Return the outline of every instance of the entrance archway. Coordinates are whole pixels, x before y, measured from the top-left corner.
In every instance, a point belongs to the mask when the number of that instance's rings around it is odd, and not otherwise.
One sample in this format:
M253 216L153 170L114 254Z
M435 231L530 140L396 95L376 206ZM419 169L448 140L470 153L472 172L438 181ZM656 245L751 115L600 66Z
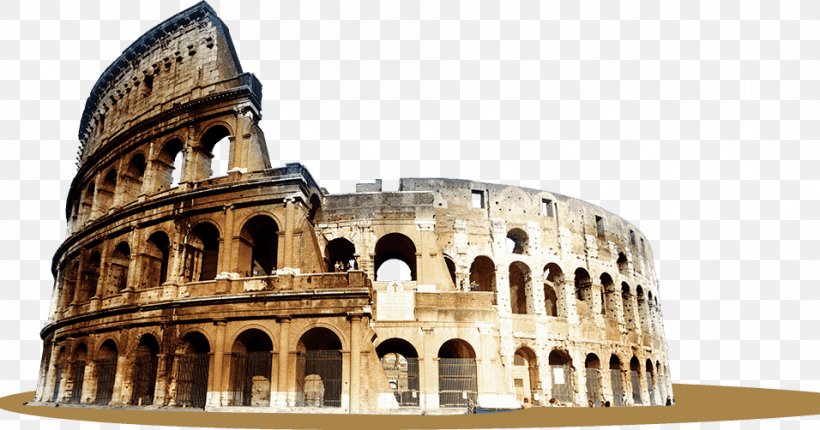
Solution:
M241 229L239 245L239 260L242 265L238 271L245 276L267 276L273 274L276 269L278 254L278 226L272 218L264 215L259 215L250 219Z
M596 407L602 406L602 397L600 379L600 361L597 355L593 353L587 355L585 362L585 377L587 400L588 405Z
M538 377L538 368L537 357L533 351L527 347L522 347L515 352L513 362L513 379L516 396L518 401L523 403L526 398L530 404L538 404L538 390L540 385Z
M188 407L203 408L206 402L209 371L209 356L210 349L208 341L200 332L190 332L183 337L176 351L176 388L175 405L181 407Z
M157 371L159 345L156 339L153 335L147 334L142 336L135 352L134 366L132 382L133 391L130 403L133 405L150 405L153 403Z
M230 397L229 401L232 406L270 406L270 398L273 343L269 336L261 330L253 328L243 331L234 341L231 352L230 389Z
M376 351L395 396L399 406L419 406L419 368L418 355L415 348L407 341L397 338L391 338L380 343Z
M470 401L475 402L477 395L477 372L474 348L467 342L460 339L450 339L440 347L438 354L439 388L439 407L466 407Z
M84 382L86 364L87 354L87 348L84 343L75 347L71 365L71 374L72 388L69 403L80 404L82 399L82 393Z
M109 404L112 399L115 379L117 369L118 349L114 341L108 339L97 349L95 364L96 382L97 382L95 403L104 406Z
M552 350L548 357L552 380L552 397L558 402L565 404L570 404L574 403L574 374L570 355L565 350Z
M296 377L298 397L296 406L327 407L341 407L342 369L341 340L332 330L322 327L316 327L309 330L301 337L297 346L298 355Z
M611 354L609 365L613 402L615 406L625 406L626 395L623 386L623 374L622 363L618 356L614 354Z

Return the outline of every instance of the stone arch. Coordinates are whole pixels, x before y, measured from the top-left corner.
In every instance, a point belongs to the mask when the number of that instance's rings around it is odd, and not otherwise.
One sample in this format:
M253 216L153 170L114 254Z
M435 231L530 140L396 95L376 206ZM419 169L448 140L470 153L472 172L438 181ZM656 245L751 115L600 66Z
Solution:
M75 256L63 261L61 271L60 269L61 283L60 283L62 289L59 310L65 310L74 300L77 286L77 282L79 267L79 263L78 258Z
M312 223L314 222L317 216L321 212L322 202L318 195L314 193L311 196L309 200L309 208L308 215L307 219Z
M152 164L152 169L154 172L155 182L153 192L160 192L176 186L182 181L184 154L184 140L177 136L175 136L163 142Z
M587 304L589 311L592 311L592 284L591 277L585 268L578 268L575 270L574 279L575 294L577 300Z
M142 274L140 282L142 288L151 288L158 287L165 283L167 279L170 258L171 244L169 237L165 231L161 230L157 230L150 235L145 243L145 247L141 256L142 262Z
M81 276L81 282L80 289L78 292L77 303L87 303L92 297L96 296L97 286L99 282L101 259L100 252L94 249L85 259Z
M626 406L626 397L623 380L623 364L620 358L617 354L613 353L610 357L609 364L611 387L611 391L613 402L615 406Z
M301 335L297 343L297 362L296 381L298 398L297 406L328 407L341 407L342 377L342 341L336 332L326 327L311 326Z
M141 336L138 344L133 353L132 394L130 401L130 405L139 405L143 406L153 404L158 362L158 355L160 351L160 345L158 339L152 334L146 333Z
M338 237L328 242L325 248L325 254L327 261L327 268L328 272L336 272L357 269L355 257L356 253L355 245L349 240L343 237Z
M399 406L419 406L419 363L417 350L409 341L399 338L391 338L383 341L376 347L376 352L379 358L388 381Z
M95 217L95 214L93 213L94 201L96 190L96 186L92 178L85 186L79 198L79 223L80 225L84 224Z
M384 235L378 240L375 247L374 266L374 271L377 281L385 280L390 275L384 272L380 273L383 264L389 261L393 261L397 260L405 264L409 270L409 280L417 280L416 257L416 246L412 239L401 233L393 232Z
M545 299L545 308L547 316L560 317L565 316L565 309L559 308L560 299L563 295L563 291L564 275L563 271L559 265L555 263L549 263L544 266L543 273L543 284Z
M506 240L507 252L514 254L529 254L529 236L522 228L511 228L506 235Z
M549 403L556 403L568 405L574 403L574 370L571 356L566 350L560 349L553 349L548 356L548 362L551 371L552 385L552 398Z
M94 357L94 379L97 384L97 393L94 403L105 406L109 404L114 393L114 382L117 372L117 357L119 357L119 350L116 342L112 339L107 339L101 343Z
M266 331L259 328L245 328L235 337L231 347L230 358L231 363L230 374L229 404L233 406L270 406L270 390L272 382L272 362L273 342L272 338Z
M509 265L509 277L510 299L511 309L513 314L526 314L531 313L533 308L532 303L532 278L530 269L526 264L520 261L515 261Z
M105 296L110 296L118 294L126 290L128 278L128 273L131 257L130 247L126 241L121 241L113 248L107 269L108 273L108 282L106 282L106 287Z
M245 276L268 276L275 273L278 262L278 244L279 228L274 218L262 213L247 220L241 227L238 253L240 266L236 271Z
M129 160L123 175L121 175L121 202L126 203L135 200L142 194L142 188L147 165L144 153L140 152L136 152Z
M475 257L471 265L469 278L471 291L496 292L496 266L491 258L483 255L480 255Z
M475 402L477 394L477 370L475 349L466 341L455 337L443 343L439 349L438 355L439 407L465 407L470 401Z
M596 407L602 406L602 397L600 367L601 367L600 360L595 353L588 353L585 359L585 377L587 400L588 405Z
M521 346L515 352L513 358L513 383L516 396L519 402L535 403L537 398L537 393L540 387L537 354L528 346Z
M231 139L234 135L230 126L226 123L222 121L216 121L207 125L204 132L199 136L196 155L193 159L192 171L194 174L192 181L199 181L226 174L230 167L225 165L224 171L221 167L218 172L214 170L213 161L218 150L223 149L223 145L227 145L227 150L230 155L231 152Z
M641 393L640 380L640 362L637 357L633 355L630 361L630 377L633 405L639 405L643 404Z
M629 265L628 260L626 256L623 252L619 252L618 255L616 262L619 272L623 275L628 275L629 267Z
M611 319L617 318L615 312L617 301L617 294L614 294L614 282L611 276L607 272L603 272L599 278L602 289L601 294L601 313L605 315L608 314Z
M199 329L189 329L181 336L176 348L174 372L175 378L175 390L174 405L181 407L193 407L200 408L204 407L206 402L210 360L211 343L206 334Z
M186 282L195 281L206 281L214 279L218 272L219 244L221 236L218 227L214 224L208 221L202 221L191 229L186 241L184 263L184 272L183 276Z
M74 346L72 353L70 371L70 379L72 382L69 403L78 404L82 402L82 396L84 384L86 367L86 361L88 357L88 349L85 342L80 342Z
M95 204L100 215L104 214L111 208L116 205L115 194L117 192L118 178L118 173L115 167L107 171L100 182L95 200Z

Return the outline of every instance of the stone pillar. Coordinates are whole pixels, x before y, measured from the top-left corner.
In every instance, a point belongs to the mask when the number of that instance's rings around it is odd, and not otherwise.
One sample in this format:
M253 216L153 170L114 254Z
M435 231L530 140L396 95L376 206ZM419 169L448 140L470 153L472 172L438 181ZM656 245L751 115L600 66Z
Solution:
M570 326L578 326L579 320L576 305L576 301L574 288L574 282L571 280L563 280L557 287L562 289L563 293L563 297L559 296L557 300L563 300L566 311L566 315L567 321Z
M362 315L351 315L350 318L350 385L350 413L358 413L360 409L361 362L361 325Z
M123 350L120 350L117 359L117 366L115 376L111 402L109 404L113 406L122 406L129 403L131 396L131 384L130 380L131 370L132 370L127 356Z
M273 397L274 405L283 407L288 405L288 382L290 378L288 378L289 350L289 335L291 318L282 318L279 321L280 334L279 332L279 346L278 348L279 354L277 378L277 395Z
M158 406L162 406L165 404L167 389L170 384L169 383L170 376L168 366L168 360L169 354L165 353L157 353L157 364L155 388L153 398L153 405Z
M53 393L56 374L56 368L59 350L56 344L52 341L46 341L44 344L44 355L46 348L50 348L51 351L49 359L45 364L45 369L42 369L42 384L38 395L36 399L38 401L55 401L51 397Z
M436 343L434 328L430 327L422 327L423 337L422 353L419 359L420 383L420 405L423 410L439 408L438 373L438 363Z
M83 277L82 275L85 268L85 261L86 257L85 252L81 252L79 258L79 262L77 268L76 278L75 285L72 298L69 305L77 305L78 299L80 292L83 288Z
M213 350L213 377L211 380L211 385L208 389L208 395L206 401L207 406L222 406L223 402L223 395L225 384L228 381L224 374L223 365L226 321L215 321L216 329L216 335L215 344Z
M234 220L235 216L234 205L223 205L224 217L224 239L222 245L222 252L220 252L217 272L224 277L229 277L228 273L237 273L238 248L235 246L234 227Z
M285 221L284 244L284 253L283 268L294 268L293 259L294 233L295 224L294 215L295 210L294 205L295 201L295 197L288 197L284 199L285 207Z

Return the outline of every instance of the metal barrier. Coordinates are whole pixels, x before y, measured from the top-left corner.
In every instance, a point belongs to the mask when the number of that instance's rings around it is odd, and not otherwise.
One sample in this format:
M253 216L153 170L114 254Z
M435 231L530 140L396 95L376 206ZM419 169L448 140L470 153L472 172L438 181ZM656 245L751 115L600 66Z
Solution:
M620 406L624 406L625 394L623 388L622 371L618 369L610 369L610 374L614 406L618 407Z
M79 404L81 402L82 390L84 383L85 361L76 361L71 364L71 373L73 382L70 403L75 403Z
M419 371L418 358L405 358L397 354L389 354L381 359L382 366L390 383L399 406L419 406Z
M157 368L157 355L149 354L139 354L134 364L133 383L133 389L130 403L133 405L151 405L153 402Z
M552 387L552 397L558 402L566 404L574 404L574 394L573 373L572 368L568 365L551 365Z
M53 402L58 402L59 400L58 398L60 385L62 381L63 367L60 363L55 366L55 382L53 390L52 399Z
M200 353L196 354L189 354L177 356L176 393L175 402L178 407L185 407L204 408L206 402L209 365L209 353Z
M467 407L470 401L475 402L477 397L477 372L475 359L471 358L440 358L438 362L439 378L439 403L441 407Z
M647 384L649 397L650 405L655 406L657 405L657 402L655 398L655 391L653 374L648 372L647 373Z
M643 404L641 399L640 384L638 371L632 370L631 372L630 370L631 376L632 393L633 403L636 405L641 405Z
M230 385L231 389L229 403L233 406L252 406L253 378L259 376L266 378L270 383L271 379L272 353L266 351L260 352L238 353L231 354L231 381Z
M310 350L304 353L300 353L297 359L298 391L297 406L318 407L341 407L342 371L342 355L340 350Z
M587 395L587 403L591 402L593 407L599 407L603 405L601 401L602 397L599 381L599 371L595 368L585 368L586 387Z
M95 403L99 405L108 405L112 398L117 366L117 358L95 361L95 369L97 376L97 390Z

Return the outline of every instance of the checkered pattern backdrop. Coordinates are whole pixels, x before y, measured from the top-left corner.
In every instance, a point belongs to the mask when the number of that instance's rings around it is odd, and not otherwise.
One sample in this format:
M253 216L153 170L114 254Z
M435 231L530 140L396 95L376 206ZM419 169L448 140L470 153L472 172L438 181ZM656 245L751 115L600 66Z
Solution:
M564 0L437 0L243 1L211 2L230 29L245 70L255 73L264 83L263 126L275 165L300 159L330 192L351 192L356 181L383 178L388 189L397 187L398 177L435 176L476 179L547 189L593 202L636 223L653 242L673 380L678 382L770 387L820 391L820 144L820 2L813 0L592 1ZM42 347L37 334L47 317L52 285L50 259L65 234L65 197L75 169L79 117L93 82L127 45L160 21L193 4L189 1L31 1L0 6L0 395L34 389ZM817 429L817 417L753 422L647 426L666 429ZM3 428L79 428L81 424L0 413ZM82 423L83 428L131 428L135 426Z

